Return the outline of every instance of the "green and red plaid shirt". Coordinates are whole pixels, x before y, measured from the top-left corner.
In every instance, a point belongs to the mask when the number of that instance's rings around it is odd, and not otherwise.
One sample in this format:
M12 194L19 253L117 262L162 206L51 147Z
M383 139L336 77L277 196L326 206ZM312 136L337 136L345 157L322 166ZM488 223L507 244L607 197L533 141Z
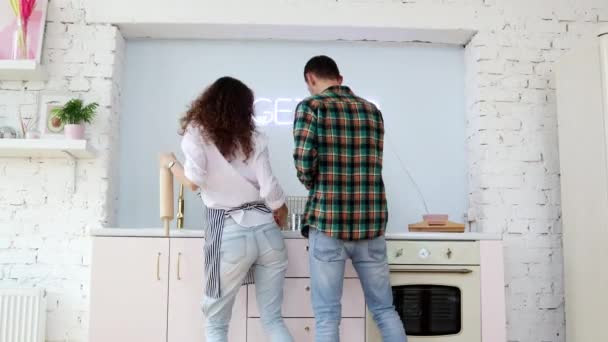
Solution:
M309 228L314 228L330 236L343 240L373 239L384 234L388 215L385 191L382 175L383 145L384 129L382 114L374 104L354 95L348 87L336 86L329 88L320 94L307 98L298 105L295 116L294 129L295 150L294 157L298 178L309 191L309 195L303 220L303 233L306 237Z

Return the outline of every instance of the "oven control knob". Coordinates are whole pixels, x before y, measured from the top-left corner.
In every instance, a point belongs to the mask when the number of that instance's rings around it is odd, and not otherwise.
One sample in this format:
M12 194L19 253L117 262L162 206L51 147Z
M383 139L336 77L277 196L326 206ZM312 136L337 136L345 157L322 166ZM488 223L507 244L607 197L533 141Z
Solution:
M398 249L395 253L395 258L399 258L399 257L403 256L404 252L404 250L405 249L402 248Z
M418 254L419 258L424 259L428 258L430 255L431 254L429 250L425 248L423 248L419 250Z

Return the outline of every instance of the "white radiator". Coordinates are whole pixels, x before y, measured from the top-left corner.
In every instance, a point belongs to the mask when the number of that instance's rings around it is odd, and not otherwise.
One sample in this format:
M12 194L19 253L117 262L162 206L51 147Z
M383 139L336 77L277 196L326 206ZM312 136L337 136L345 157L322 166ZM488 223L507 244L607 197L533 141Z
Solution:
M46 298L44 290L40 289L0 289L0 342L44 342L45 338L46 304Z

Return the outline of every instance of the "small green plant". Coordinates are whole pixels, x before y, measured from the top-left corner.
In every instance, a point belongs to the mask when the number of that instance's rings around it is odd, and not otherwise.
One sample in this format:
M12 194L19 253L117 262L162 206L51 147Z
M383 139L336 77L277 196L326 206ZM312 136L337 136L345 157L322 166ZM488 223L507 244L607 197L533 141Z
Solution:
M96 114L96 111L99 106L97 103L91 103L85 106L81 99L72 99L66 103L63 107L56 108L51 111L54 117L58 119L64 124L80 124L84 122L91 123Z

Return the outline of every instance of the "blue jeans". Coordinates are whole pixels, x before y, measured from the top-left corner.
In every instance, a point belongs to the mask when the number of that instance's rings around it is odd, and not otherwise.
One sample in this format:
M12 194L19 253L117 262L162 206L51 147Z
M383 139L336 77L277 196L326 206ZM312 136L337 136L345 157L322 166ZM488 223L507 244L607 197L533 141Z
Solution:
M394 308L387 256L386 242L383 236L372 240L350 241L342 241L328 236L311 228L309 235L311 280L312 284L312 301L316 322L316 329L315 342L339 342L339 326L341 318L341 301L346 258L351 258L360 279L364 292L366 303L382 335L384 342L407 342L403 323Z
M243 227L237 224L231 219L227 219L222 238L221 248L220 281L221 297L217 299L205 296L203 300L203 311L206 317L206 342L227 342L228 328L236 296L251 266L255 264L255 276L257 300L263 326L271 342L292 342L293 340L283 321L281 313L284 279L287 266L287 253L281 231L274 223L253 227Z

